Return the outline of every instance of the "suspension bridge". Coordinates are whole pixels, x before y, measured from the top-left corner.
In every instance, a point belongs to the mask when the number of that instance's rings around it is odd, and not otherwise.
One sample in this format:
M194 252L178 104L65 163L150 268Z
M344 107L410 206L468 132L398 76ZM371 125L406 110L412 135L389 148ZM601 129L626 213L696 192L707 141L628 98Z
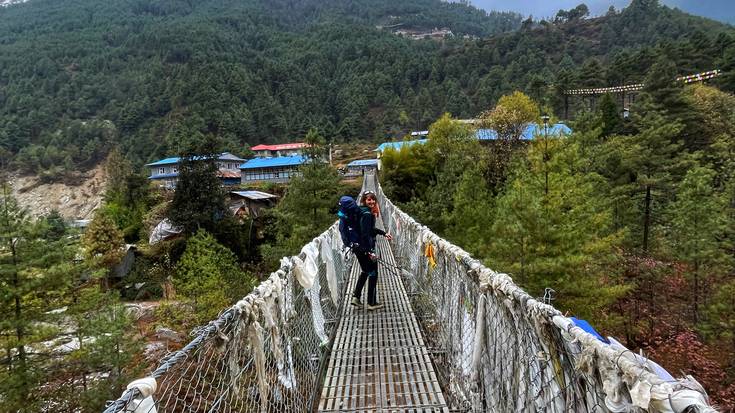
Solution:
M385 197L374 175L366 175L362 188L377 193L381 212L378 224L394 235L392 243L378 239L379 271L378 298L386 307L372 311L351 306L348 299L360 268L350 254L345 254L336 223L305 246L297 256L282 258L280 268L251 293L201 329L189 344L165 357L148 377L131 382L119 399L110 403L104 413L211 412L468 412L714 412L703 389L693 377L671 378L655 363L613 342L609 344L583 330L553 307L534 299L513 283L509 276L492 270L406 215Z
M596 87L564 90L564 111L565 119L569 119L569 111L570 107L569 100L570 97L580 97L588 110L595 110L597 97L606 94L611 94L619 96L622 107L629 108L635 101L638 92L644 89L645 83L630 84L607 87ZM722 75L722 71L717 69L707 71L694 74L676 77L675 81L685 84L689 84L707 81Z

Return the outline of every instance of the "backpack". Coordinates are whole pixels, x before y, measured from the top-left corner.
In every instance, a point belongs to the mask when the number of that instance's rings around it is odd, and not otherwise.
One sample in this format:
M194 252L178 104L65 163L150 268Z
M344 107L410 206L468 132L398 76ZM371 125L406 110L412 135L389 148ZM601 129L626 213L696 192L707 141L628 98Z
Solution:
M345 247L350 247L355 244L359 244L361 236L360 231L360 219L363 213L361 209L354 200L354 199L348 196L344 196L340 199L339 206L339 210L338 214L339 220L339 228L342 241Z

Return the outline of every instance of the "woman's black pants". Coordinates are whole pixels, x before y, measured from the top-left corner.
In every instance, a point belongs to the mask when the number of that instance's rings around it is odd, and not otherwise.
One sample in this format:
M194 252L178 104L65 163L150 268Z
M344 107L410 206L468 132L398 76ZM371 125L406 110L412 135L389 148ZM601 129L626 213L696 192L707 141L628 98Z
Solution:
M367 253L361 252L356 252L355 254L358 260L361 270L353 295L356 298L360 299L363 287L366 281L368 282L368 290L367 301L368 305L373 305L377 304L377 262L370 259Z

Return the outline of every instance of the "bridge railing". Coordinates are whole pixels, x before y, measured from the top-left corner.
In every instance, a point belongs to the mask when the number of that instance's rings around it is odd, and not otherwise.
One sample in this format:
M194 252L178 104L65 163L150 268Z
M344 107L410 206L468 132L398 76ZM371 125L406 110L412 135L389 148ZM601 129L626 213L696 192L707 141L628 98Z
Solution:
M393 248L400 267L380 269L400 272L418 314L448 401L458 410L482 412L527 411L637 411L682 412L691 406L701 412L715 411L708 406L704 390L692 379L666 381L653 373L655 366L639 359L632 352L604 344L574 325L554 308L537 301L516 286L508 275L495 273L405 214L384 197L375 177L368 175L363 186L377 191L385 226L394 234ZM351 258L341 254L342 245L336 223L302 249L298 256L282 258L281 267L244 299L222 313L218 318L197 331L193 340L179 351L169 354L148 377L131 383L123 396L109 405L104 413L205 412L303 412L312 410L321 390L320 373L326 362L327 347L336 327Z
M420 320L426 341L447 400L453 409L478 412L542 411L547 412L625 412L629 411L682 412L690 406L700 412L713 411L701 386L691 377L675 380L657 375L658 366L623 348L604 343L576 326L553 307L538 301L519 288L508 275L490 270L463 250L441 238L400 210L385 196L376 179L375 184L385 228L394 234L393 249L398 268L382 267L380 271L399 271Z
M342 302L345 277L349 272L347 257L341 254L341 241L336 223L304 247L298 256L283 258L279 269L247 296L197 332L194 339L182 349L167 356L149 377L131 383L124 394L106 408L105 413L131 412L142 413L169 412L307 412L318 399L321 390L320 371L324 365L330 338L337 325L335 321Z

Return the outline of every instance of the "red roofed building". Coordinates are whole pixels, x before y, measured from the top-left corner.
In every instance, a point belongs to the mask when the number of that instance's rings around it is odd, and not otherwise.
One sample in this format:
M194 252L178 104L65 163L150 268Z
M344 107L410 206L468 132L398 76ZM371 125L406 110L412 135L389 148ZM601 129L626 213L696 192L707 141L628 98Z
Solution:
M305 143L288 143L284 144L266 145L262 144L252 147L251 149L255 154L256 157L261 158L302 155L302 150L308 145Z

